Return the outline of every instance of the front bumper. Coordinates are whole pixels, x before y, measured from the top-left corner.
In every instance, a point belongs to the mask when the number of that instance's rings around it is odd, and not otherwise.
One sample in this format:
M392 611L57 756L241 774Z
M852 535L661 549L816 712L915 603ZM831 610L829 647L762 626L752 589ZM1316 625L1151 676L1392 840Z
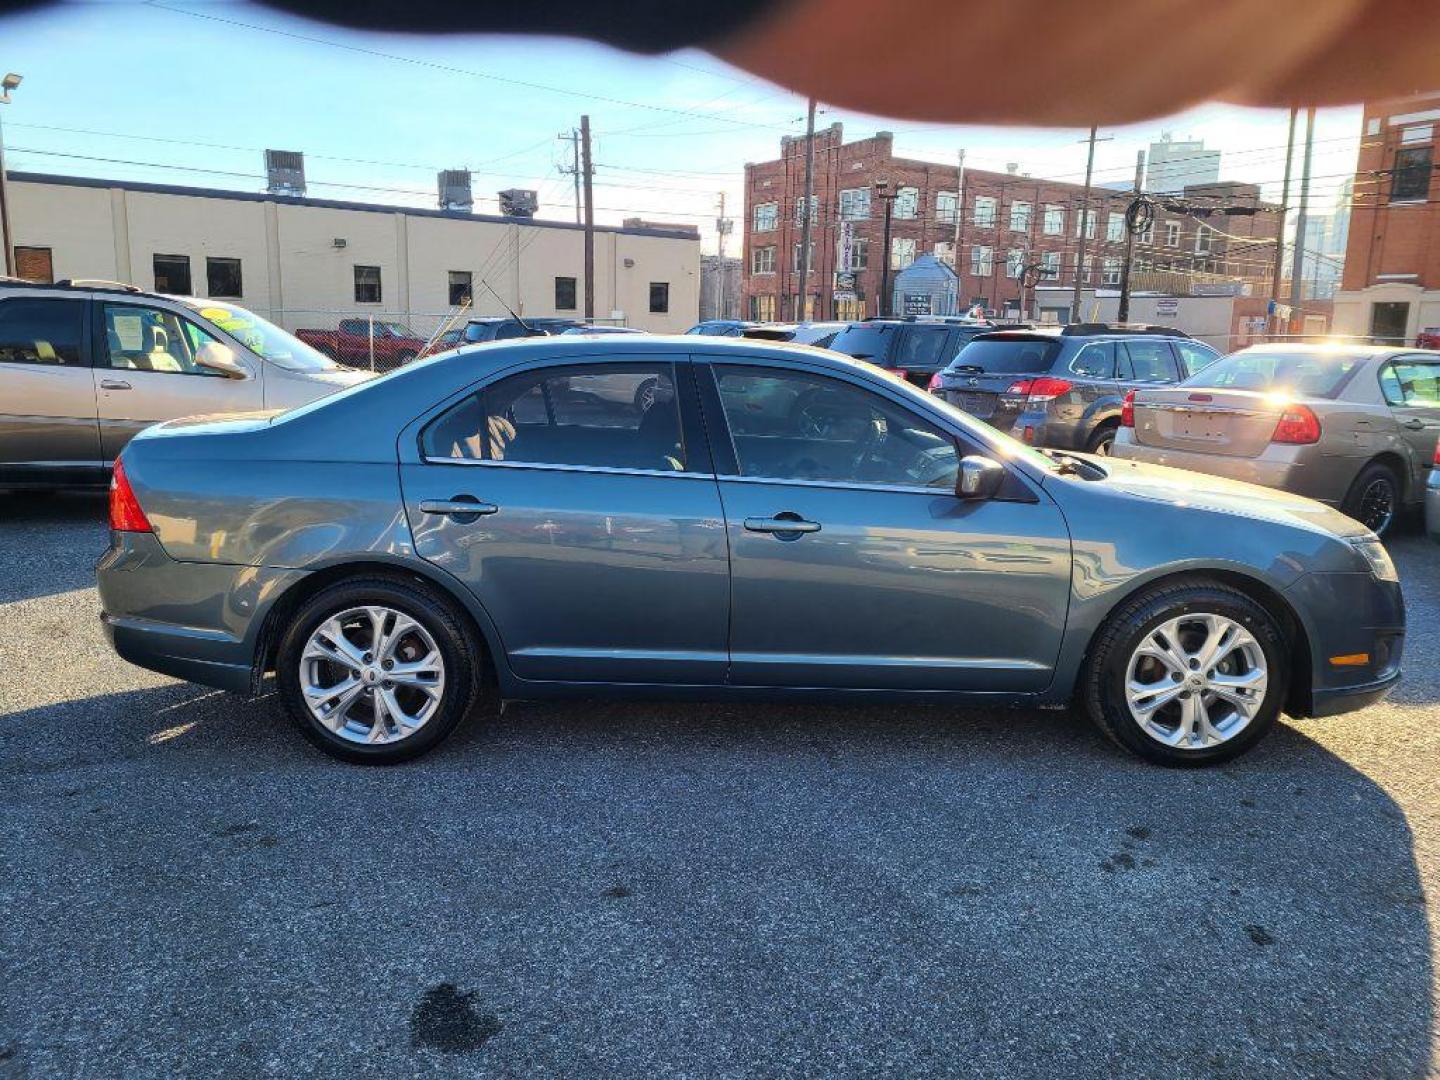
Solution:
M305 573L301 571L214 563L182 562L171 558L152 533L111 533L111 544L97 564L97 583L102 606L101 626L118 654L130 663L181 679L242 693L252 691L254 663L265 616L276 599Z
M1301 618L1310 644L1308 671L1293 671L1294 689L1285 710L1293 715L1313 717L1331 716L1363 708L1384 698L1400 680L1405 631L1405 611L1399 583L1379 581L1370 572L1328 573L1303 574L1283 594Z
M1383 700L1401 680L1401 672L1397 670L1387 678L1357 686L1333 689L1312 689L1310 708L1304 715L1314 718L1329 717L1359 710Z

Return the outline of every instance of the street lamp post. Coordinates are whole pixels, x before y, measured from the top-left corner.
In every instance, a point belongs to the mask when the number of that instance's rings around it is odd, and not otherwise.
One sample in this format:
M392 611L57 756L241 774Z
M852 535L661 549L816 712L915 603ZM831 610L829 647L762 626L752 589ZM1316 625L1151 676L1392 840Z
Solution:
M14 244L10 218L7 171L4 154L3 126L0 126L0 238L3 238L4 260L4 272L6 276L15 276ZM0 106L11 102L10 92L19 86L23 77L15 73L8 73L0 81Z
M898 194L898 190L892 192L888 181L882 180L875 183L874 188L876 195L884 204L883 249L881 253L882 266L880 291L877 314L882 317L891 314L891 298L889 294L891 236L893 203Z

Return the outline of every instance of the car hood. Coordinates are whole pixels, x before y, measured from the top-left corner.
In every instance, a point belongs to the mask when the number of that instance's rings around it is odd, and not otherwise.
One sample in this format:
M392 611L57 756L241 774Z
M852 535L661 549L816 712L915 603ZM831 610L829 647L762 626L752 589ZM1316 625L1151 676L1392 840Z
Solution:
M1341 537L1366 535L1369 531L1364 525L1328 505L1289 492L1170 467L1112 458L1097 459L1108 474L1107 487L1133 497L1179 507L1188 507L1301 527Z

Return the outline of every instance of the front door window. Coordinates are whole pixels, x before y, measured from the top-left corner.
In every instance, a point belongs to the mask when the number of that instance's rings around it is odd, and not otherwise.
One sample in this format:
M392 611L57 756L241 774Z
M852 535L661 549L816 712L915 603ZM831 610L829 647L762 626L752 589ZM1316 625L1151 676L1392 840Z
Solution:
M225 376L198 365L196 358L202 346L217 340L193 323L168 310L131 305L107 304L104 309L104 326L108 366L115 369L180 374Z

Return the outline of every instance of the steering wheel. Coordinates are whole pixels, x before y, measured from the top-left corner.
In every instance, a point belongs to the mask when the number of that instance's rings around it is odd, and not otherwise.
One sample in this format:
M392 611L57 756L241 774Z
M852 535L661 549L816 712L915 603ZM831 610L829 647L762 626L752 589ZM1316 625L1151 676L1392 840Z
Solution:
M858 451L851 463L850 470L852 475L859 475L860 470L866 459L871 453L886 437L886 430L885 421L873 417L868 424L868 434L860 443Z

